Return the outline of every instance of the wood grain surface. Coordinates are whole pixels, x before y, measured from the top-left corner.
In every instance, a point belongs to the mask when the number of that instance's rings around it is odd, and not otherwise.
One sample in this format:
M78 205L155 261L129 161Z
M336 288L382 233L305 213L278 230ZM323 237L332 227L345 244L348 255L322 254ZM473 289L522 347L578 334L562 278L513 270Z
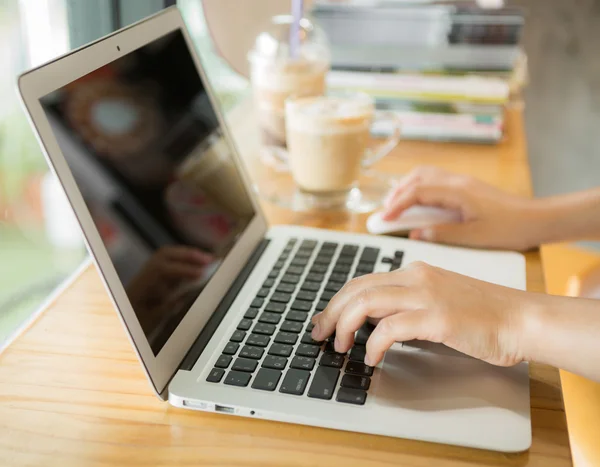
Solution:
M556 369L534 364L530 366L533 442L529 452L513 455L435 444L183 410L171 407L154 396L94 268L90 267L47 308L34 323L0 355L0 466L11 466L190 465L281 466L476 466L569 466L571 462L559 377ZM528 195L532 192L520 109L513 109L508 116L507 138L501 145L489 147L424 143L401 143L394 154L383 160L377 168L390 173L402 173L419 164L431 164L471 174L514 193ZM290 223L364 232L364 216L297 214L265 205L265 211L271 223ZM527 254L528 286L530 291L544 292L544 281L539 253Z

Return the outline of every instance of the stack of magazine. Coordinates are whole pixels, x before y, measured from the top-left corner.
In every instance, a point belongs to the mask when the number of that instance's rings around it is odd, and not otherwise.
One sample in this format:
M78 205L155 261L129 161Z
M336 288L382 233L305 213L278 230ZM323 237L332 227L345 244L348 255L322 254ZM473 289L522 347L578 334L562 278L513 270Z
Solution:
M496 143L503 138L505 107L517 98L527 79L526 58L519 45L524 23L524 13L521 9L500 7L491 9L483 8L473 1L412 1L406 0L329 2L322 0L314 6L313 17L326 31L332 47L332 70L328 77L328 85L330 89L359 90L374 96L379 109L392 111L401 125L403 138L481 143ZM383 136L392 132L392 121L373 127L375 135Z

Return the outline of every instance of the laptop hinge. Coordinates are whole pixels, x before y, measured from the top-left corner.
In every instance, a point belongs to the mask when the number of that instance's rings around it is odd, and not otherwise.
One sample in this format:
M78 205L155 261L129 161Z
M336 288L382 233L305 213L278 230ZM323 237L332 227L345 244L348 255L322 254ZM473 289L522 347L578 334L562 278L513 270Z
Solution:
M190 371L198 359L217 329L252 272L270 242L268 239L263 239L257 246L242 270L240 272L230 288L225 295L204 327L179 366L180 370Z

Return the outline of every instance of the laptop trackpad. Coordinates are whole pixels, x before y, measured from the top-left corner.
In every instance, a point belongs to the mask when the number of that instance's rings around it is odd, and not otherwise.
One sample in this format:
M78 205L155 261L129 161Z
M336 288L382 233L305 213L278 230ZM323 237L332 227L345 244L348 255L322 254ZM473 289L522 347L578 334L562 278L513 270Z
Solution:
M497 407L511 408L516 397L520 396L527 388L528 374L527 365L520 365L519 369L497 367L469 357L443 345L415 341L403 345L395 344L386 354L377 384L375 396L378 404L414 410L435 411L466 409L492 406Z

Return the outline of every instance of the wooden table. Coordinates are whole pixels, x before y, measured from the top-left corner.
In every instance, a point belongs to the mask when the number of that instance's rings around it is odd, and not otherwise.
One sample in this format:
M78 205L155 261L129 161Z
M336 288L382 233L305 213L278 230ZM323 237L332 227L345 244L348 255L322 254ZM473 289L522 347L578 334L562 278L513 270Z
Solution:
M351 466L562 466L571 465L570 454L558 371L546 366L531 364L531 390L533 443L529 452L512 455L427 443L182 410L161 402L154 396L95 271L91 267L76 279L0 357L0 465L88 466L105 465L154 465ZM418 164L432 164L471 174L515 193L530 196L531 190L521 112L513 109L509 115L506 141L495 147L418 143L404 143L377 167L393 173L401 173ZM364 216L313 216L295 214L265 205L265 210L272 223L293 223L364 232ZM539 253L527 255L528 289L534 291L545 291Z

